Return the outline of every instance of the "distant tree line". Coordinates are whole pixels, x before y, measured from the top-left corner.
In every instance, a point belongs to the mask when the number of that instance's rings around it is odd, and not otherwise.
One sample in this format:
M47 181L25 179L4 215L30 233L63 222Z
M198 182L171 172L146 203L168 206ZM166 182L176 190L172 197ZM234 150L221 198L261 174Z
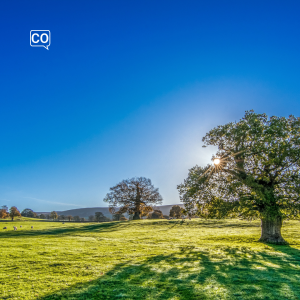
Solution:
M37 218L40 219L56 221L66 221L83 222L87 221L92 222L98 222L121 221L126 221L128 220L122 212L123 210L116 211L114 208L110 207L110 212L112 215L112 219L107 217L101 212L95 212L95 214L89 216L87 220L84 217L68 215L58 215L56 211L53 211L47 214L38 214L31 209L27 208L20 212L16 206L12 206L9 210L5 205L0 208L0 219L5 219L9 218L13 221L17 217ZM145 209L141 212L142 218L153 219L163 219L176 218L180 218L184 215L184 210L178 205L174 205L171 209L169 215L163 215L162 211L157 209L153 210L150 206L145 211ZM133 220L134 214L129 214L129 220Z
M185 211L178 205L173 206L169 215L163 215L162 211L153 208L154 205L162 203L162 198L157 188L156 189L150 181L152 180L142 177L141 177L124 180L115 186L111 188L111 192L106 195L104 201L109 203L109 210L112 215L112 219L108 218L101 212L95 212L95 214L89 216L87 221L84 217L68 215L60 215L55 211L39 215L30 208L26 208L21 212L14 206L9 209L4 205L0 211L0 218L6 218L10 217L13 221L15 217L39 218L40 219L56 221L64 221L85 222L83 221L96 222L123 221L141 219L141 218L154 219L158 219L181 218ZM129 218L125 218L125 213L129 213Z

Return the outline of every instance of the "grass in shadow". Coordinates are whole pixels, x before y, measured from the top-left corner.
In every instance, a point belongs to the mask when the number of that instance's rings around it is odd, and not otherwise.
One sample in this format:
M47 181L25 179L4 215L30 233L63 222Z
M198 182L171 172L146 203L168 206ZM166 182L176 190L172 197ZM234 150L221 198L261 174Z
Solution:
M266 245L257 242L260 234L259 221L251 223L247 226L241 220L226 220L219 222L215 220L184 220L144 220L125 222L67 224L44 222L33 224L29 222L18 223L18 232L11 229L0 231L1 242L0 255L2 259L0 277L0 299L62 299L174 299L297 299L299 292L299 253L300 245L299 222L291 221L283 229L283 234L291 247ZM29 228L34 224L34 230Z
M60 222L50 222L42 221L38 222L34 220L32 223L27 220L24 227L29 227L21 229L19 227L20 222L7 222L1 226L6 226L9 230L0 230L0 238L22 237L23 238L27 236L52 235L59 235L78 234L88 232L105 232L118 231L131 226L143 228L153 225L157 225L162 226L156 229L161 231L174 229L177 226L185 226L209 229L210 228L246 228L257 227L257 224L253 223L234 223L226 221L202 220L199 222L191 222L187 220L184 221L180 220L148 220L124 222L108 222L87 224L85 223L70 223L66 222L63 227ZM17 231L13 231L13 226L17 226L19 228ZM34 228L30 230L30 225L34 226Z
M300 299L300 251L288 246L266 246L266 251L256 251L246 247L231 247L227 246L216 249L198 250L193 246L180 247L180 251L165 255L155 255L137 263L130 260L118 264L104 275L95 280L72 286L38 299L43 300L58 299L56 300L110 299L184 299L188 300L199 299Z
M0 238L7 238L16 237L23 238L27 236L51 235L72 235L78 233L103 232L109 232L114 231L121 230L124 225L124 223L119 222L115 222L95 223L91 225L79 224L81 223L75 224L66 224L66 227L61 227L59 223L48 222L49 226L47 226L47 223L43 223L42 227L38 228L35 223L33 229L24 229L18 228L18 231L6 230L0 231ZM10 224L7 226L10 230L14 226L20 227L16 224Z

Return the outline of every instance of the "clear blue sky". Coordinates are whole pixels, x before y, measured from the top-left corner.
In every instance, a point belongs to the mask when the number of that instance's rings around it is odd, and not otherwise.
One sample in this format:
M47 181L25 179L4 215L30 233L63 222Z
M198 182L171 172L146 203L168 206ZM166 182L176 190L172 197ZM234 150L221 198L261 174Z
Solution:
M253 109L257 112L285 116L292 114L300 116L300 1L88 1L10 1L0 3L1 46L0 51L0 205L15 205L21 209L28 207L38 211L60 210L83 207L105 206L102 200L111 187L122 180L136 176L148 176L160 190L166 204L180 203L176 185L182 182L191 166L209 163L213 149L202 148L201 138L212 127L242 118L245 110ZM30 47L30 30L51 30L51 43L49 50Z

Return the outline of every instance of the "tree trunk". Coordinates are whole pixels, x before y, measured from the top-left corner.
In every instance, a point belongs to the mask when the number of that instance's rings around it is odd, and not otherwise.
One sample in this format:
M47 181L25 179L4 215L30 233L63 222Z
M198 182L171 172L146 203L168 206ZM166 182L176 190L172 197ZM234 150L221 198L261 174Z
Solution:
M262 218L261 221L261 236L259 240L260 242L276 244L287 244L287 243L283 238L281 235L282 219L281 215L276 217L270 218Z
M140 214L140 213L141 212L137 211L134 213L133 220L140 220L141 219Z

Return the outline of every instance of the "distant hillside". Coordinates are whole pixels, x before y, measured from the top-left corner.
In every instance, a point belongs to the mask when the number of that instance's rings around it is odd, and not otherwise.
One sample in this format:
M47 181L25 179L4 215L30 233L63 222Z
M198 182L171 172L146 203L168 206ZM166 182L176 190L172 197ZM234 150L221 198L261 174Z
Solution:
M68 216L66 215L77 216L87 218L91 215L94 215L96 211L97 212L101 212L107 217L111 218L112 216L109 211L107 207L95 207L91 208L84 208L74 209L62 211L56 211L59 215L63 215ZM169 215L170 209L171 209L173 205L164 205L160 206L155 206L154 209L157 209L161 210L164 215ZM41 213L45 214L49 214L51 212L37 212L37 214L41 214ZM175 205L179 205L180 207L184 207L184 205L182 204L173 204Z
M109 212L108 207L93 207L91 208L84 208L74 209L62 211L56 211L58 215L63 215L67 216L70 215L74 217L75 216L77 216L87 218L91 215L95 215L95 212L102 212L105 216L110 217L111 217L111 214ZM43 212L43 214L50 214L50 212ZM37 212L37 214L40 214L40 212Z

